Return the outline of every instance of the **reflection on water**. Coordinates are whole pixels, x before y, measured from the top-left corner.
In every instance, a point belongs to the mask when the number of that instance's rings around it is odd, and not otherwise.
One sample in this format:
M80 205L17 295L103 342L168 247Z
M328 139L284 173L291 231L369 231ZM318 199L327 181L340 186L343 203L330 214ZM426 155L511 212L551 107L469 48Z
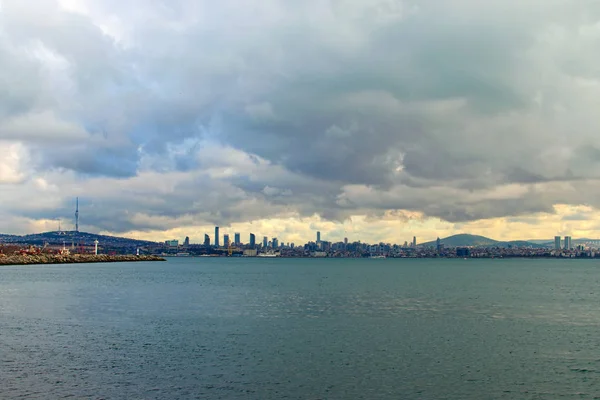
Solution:
M164 263L25 267L0 268L0 398L97 398L308 399L419 399L423 398L486 399L593 398L598 392L595 383L600 367L597 331L600 320L597 290L600 271L592 262L563 260L489 260L462 262L458 260L360 260L202 259L187 258Z

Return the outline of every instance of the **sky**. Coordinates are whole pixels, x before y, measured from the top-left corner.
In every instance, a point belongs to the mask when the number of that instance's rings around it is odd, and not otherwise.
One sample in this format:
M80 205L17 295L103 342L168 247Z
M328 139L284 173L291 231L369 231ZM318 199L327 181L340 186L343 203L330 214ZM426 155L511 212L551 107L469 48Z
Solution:
M497 239L548 239L556 235L600 238L600 26L599 1L444 0L124 0L0 0L0 232L18 234L57 230L59 220L63 229L72 229L76 196L80 199L80 230L159 241L188 236L197 243L218 224L222 233L278 237L280 241L300 243L315 239L317 229L325 240L404 243L414 236L421 242L458 233L480 234Z

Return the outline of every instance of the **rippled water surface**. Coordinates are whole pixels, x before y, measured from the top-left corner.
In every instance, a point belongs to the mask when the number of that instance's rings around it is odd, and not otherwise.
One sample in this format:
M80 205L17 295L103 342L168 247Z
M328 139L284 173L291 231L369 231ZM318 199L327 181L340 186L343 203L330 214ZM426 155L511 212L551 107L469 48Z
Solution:
M600 398L600 263L594 261L552 260L384 260L223 259L183 258L157 263L0 267L0 398L54 399L65 397L99 399L574 399Z

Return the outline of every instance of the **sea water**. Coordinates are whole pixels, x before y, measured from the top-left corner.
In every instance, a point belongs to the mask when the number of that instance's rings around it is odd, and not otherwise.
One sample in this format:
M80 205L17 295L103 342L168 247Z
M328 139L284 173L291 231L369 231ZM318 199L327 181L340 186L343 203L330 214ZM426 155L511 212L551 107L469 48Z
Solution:
M600 394L600 265L599 261L528 259L496 260L388 259L173 258L166 262L0 267L0 399L54 399L68 397L79 399L592 399Z

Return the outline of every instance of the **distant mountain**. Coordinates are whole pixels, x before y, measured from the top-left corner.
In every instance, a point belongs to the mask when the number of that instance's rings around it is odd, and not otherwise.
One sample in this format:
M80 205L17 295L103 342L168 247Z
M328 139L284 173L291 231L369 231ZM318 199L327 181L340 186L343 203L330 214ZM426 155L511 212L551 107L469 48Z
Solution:
M506 247L510 246L519 247L546 247L543 245L534 243L527 241L523 241L519 240L515 241L499 241L478 235L464 234L457 234L441 239L440 238L442 244L447 247ZM419 246L428 247L436 247L436 241L432 241L430 242L423 243Z

